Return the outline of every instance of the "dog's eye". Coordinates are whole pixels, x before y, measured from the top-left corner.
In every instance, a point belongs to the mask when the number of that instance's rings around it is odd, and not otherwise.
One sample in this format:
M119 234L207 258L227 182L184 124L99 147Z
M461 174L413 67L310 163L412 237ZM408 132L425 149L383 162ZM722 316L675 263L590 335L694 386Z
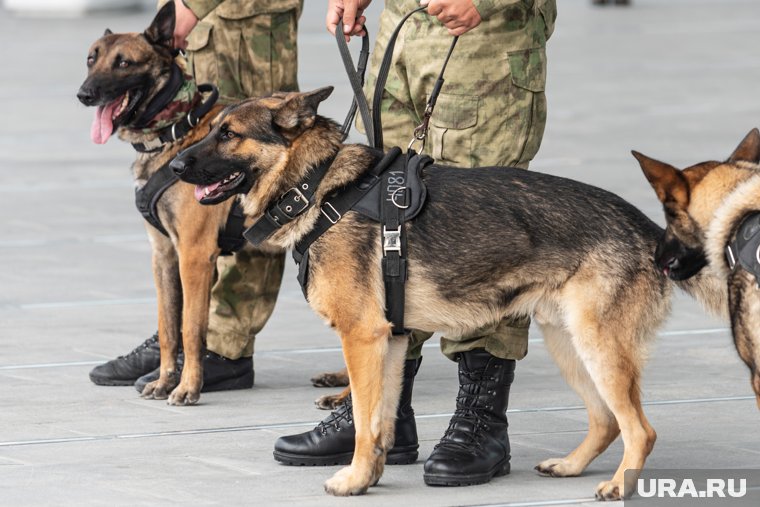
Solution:
M95 59L93 56L89 56L87 59L87 65L88 67L93 65L95 63Z
M237 138L237 134L231 131L227 130L222 132L222 138L225 139L230 140L235 138L236 136Z
M125 60L123 60L118 63L119 68L126 68L131 64L127 61Z

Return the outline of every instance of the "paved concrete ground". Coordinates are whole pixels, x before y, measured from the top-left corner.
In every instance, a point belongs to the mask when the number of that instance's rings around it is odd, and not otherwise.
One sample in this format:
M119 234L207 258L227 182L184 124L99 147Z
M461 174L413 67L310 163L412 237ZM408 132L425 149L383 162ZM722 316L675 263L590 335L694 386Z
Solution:
M127 351L151 334L156 326L148 245L140 218L133 208L129 164L133 153L115 139L105 146L93 146L87 138L91 113L75 101L75 92L85 73L86 48L107 26L116 31L141 30L150 18L150 12L93 16L75 20L24 20L0 11L0 112L0 337L0 506L75 505L389 505L553 505L591 502L595 485L611 475L622 454L619 441L579 478L549 479L537 476L531 468L545 458L563 455L580 442L587 426L579 400L562 381L536 333L532 334L531 353L519 366L510 406L513 474L481 487L437 489L422 484L422 464L388 468L379 486L363 498L335 499L322 494L322 483L336 468L293 469L275 464L270 453L276 436L306 430L325 415L310 404L320 392L309 385L310 374L342 366L338 340L312 313L302 299L290 265L275 314L257 342L255 389L204 395L198 407L178 408L140 399L132 387L108 388L93 386L86 376L93 365ZM659 206L628 150L633 148L680 165L727 156L745 133L760 123L759 3L755 0L635 0L632 9L593 9L586 0L561 0L558 27L549 47L549 122L543 147L532 168L589 181L623 195L661 223ZM647 414L660 436L647 465L651 468L760 467L758 415L744 365L738 360L725 324L708 318L692 301L679 296L672 316L653 351L643 387ZM349 103L349 89L331 39L322 31L323 2L308 0L301 36L301 83L304 90L334 83L336 92L324 112L341 120ZM423 460L444 430L454 402L456 368L430 344L414 391Z

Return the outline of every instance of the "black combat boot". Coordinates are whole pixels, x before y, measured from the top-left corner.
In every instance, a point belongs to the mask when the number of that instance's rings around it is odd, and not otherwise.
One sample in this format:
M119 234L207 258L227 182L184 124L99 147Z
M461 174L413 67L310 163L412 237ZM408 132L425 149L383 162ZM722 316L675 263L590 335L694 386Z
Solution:
M495 357L482 348L458 354L460 387L457 399L457 408L442 439L436 446L424 466L424 480L426 484L440 486L461 486L487 483L494 477L507 474L510 470L510 447L507 430L508 424L506 415L510 386L514 378L515 360L507 360Z
M203 385L201 391L202 393L231 390L248 389L253 387L255 378L254 374L252 357L243 357L233 360L207 350L202 356L203 370ZM135 388L140 394L148 383L158 380L160 373L160 366L154 370L138 378L134 383ZM180 376L184 363L184 354L179 352L176 363L177 371Z
M300 434L281 437L276 441L273 455L275 460L285 465L298 466L306 465L311 466L342 465L351 463L355 445L355 430L352 413L352 403L350 395L340 406L312 430ZM386 463L391 465L415 463L418 456L418 441L414 413L411 404L414 378L422 359L405 361L404 375L395 429L395 446L388 452Z
M114 386L133 385L138 378L158 368L160 364L160 350L158 338L158 334L156 333L140 345L126 355L117 358L95 367L89 374L91 381L98 385Z

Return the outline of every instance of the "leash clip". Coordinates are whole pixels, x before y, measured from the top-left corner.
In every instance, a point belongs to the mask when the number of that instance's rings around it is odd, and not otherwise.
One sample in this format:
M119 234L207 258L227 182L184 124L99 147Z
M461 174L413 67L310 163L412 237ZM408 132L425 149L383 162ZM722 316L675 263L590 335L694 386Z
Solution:
M383 225L383 239L384 237L383 247L384 255L391 251L395 251L401 253L401 225L395 230L389 230Z

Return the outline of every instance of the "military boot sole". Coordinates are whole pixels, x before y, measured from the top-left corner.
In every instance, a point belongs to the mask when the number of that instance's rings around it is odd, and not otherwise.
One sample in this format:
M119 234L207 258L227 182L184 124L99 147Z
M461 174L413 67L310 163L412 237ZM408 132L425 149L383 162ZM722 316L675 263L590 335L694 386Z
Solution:
M457 474L423 474L425 484L431 486L466 486L484 484L490 482L493 478L509 474L511 470L510 461L500 463L490 471L484 473L467 475Z
M347 465L351 463L353 456L353 452L324 456L313 456L299 455L277 451L273 451L273 455L275 460L287 466L322 466ZM418 452L416 447L413 449L409 448L391 449L388 454L386 460L386 464L391 465L406 465L415 463L418 458Z

